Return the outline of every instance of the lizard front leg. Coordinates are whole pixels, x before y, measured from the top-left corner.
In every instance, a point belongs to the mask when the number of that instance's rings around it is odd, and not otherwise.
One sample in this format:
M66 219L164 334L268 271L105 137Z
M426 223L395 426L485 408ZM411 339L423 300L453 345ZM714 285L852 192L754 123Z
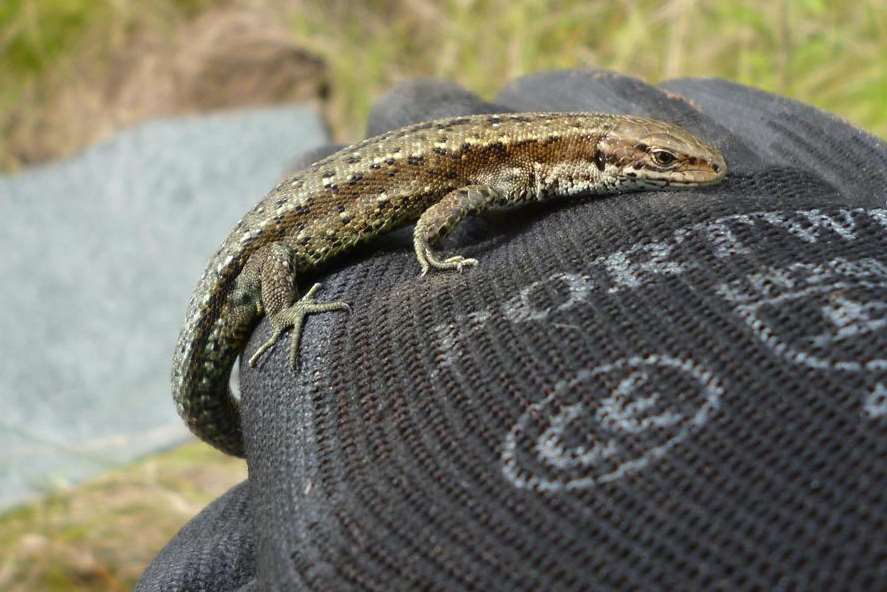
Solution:
M431 247L438 243L455 228L457 224L467 216L475 214L505 201L505 196L500 190L486 185L471 185L453 191L445 195L441 200L430 207L420 216L414 231L414 248L424 276L431 269L445 270L456 269L460 271L464 267L477 265L477 260L456 255L441 260Z
M344 302L317 302L313 296L321 286L318 282L296 302L297 289L291 249L282 243L274 243L254 255L257 259L254 265L249 265L244 269L244 273L257 274L261 291L261 303L273 329L271 337L250 357L249 364L254 367L262 354L272 347L287 329L291 329L290 360L292 367L297 367L300 341L305 316L312 313L335 311L350 311L349 305Z

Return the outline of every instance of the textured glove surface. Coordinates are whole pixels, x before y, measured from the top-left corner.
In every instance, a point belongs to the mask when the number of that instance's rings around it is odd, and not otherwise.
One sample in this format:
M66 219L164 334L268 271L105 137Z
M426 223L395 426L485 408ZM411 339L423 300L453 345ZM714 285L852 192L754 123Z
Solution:
M702 190L649 192L523 208L471 222L444 246L481 261L475 270L420 278L407 231L396 233L324 274L320 299L351 301L352 315L317 315L307 322L298 375L288 369L286 347L277 347L257 369L241 368L250 483L234 489L193 520L148 568L139 586L143 590L517 590L777 588L869 590L887 587L884 565L887 500L887 148L882 142L822 112L791 101L718 80L675 80L656 87L605 72L558 72L529 76L509 85L490 105L450 85L426 81L397 88L377 106L368 128L375 133L431 117L489 111L611 111L674 120L723 149L731 171L726 183ZM250 343L249 352L269 336L264 321Z

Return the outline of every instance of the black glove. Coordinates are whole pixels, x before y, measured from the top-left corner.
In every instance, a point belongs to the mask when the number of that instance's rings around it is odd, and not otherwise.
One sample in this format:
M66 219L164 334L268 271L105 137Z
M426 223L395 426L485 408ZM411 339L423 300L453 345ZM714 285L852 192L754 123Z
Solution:
M372 133L446 115L499 111L604 111L645 115L679 123L724 150L730 173L723 184L700 190L645 192L534 205L466 223L447 247L481 262L474 270L420 277L407 230L395 233L323 274L320 300L349 300L353 313L311 316L304 333L298 374L289 369L286 347L276 347L256 369L242 367L243 414L250 478L196 516L153 562L139 583L139 590L498 590L885 589L887 498L887 154L885 144L831 116L795 102L718 80L674 80L655 87L622 76L588 71L547 73L516 80L489 105L453 85L425 81L396 89L378 105L369 124ZM250 352L270 336L264 321L249 344Z

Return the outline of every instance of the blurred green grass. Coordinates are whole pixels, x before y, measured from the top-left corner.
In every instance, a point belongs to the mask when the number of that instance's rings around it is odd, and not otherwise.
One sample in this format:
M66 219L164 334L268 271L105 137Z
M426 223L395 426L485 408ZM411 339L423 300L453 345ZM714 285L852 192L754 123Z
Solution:
M798 99L837 114L882 137L887 137L887 11L882 0L656 1L523 0L250 0L157 0L147 3L137 0L4 0L0 9L0 129L5 130L23 110L41 109L41 92L25 95L24 90L47 87L45 80L76 76L84 58L99 70L136 32L167 29L207 10L228 5L271 11L287 24L299 43L323 57L331 67L331 122L340 140L358 138L373 100L395 82L419 75L449 78L488 97L510 79L527 73L550 68L599 67L617 70L652 81L684 76L720 77ZM11 163L4 140L0 137L0 162Z
M213 500L246 477L246 468L241 460L226 456L204 444L194 442L113 471L74 489L53 491L36 503L11 510L0 516L0 589L9 592L131 590L145 567L186 521Z
M550 68L601 67L628 73L650 81L686 76L720 77L796 98L836 113L883 137L887 136L887 11L882 1L803 1L704 2L695 0L598 2L576 0L515 2L500 0L455 1L442 3L409 1L369 2L359 8L347 2L331 0L294 15L295 30L304 41L331 62L340 124L352 126L363 121L373 97L397 80L418 75L434 75L452 79L488 97L513 77Z

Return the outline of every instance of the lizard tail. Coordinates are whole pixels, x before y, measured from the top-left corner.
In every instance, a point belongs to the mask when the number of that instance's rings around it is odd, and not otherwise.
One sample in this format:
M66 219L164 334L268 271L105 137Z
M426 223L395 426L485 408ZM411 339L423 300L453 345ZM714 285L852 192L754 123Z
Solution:
M189 317L193 322L186 323L180 335L173 361L172 378L172 391L178 413L193 433L201 439L225 453L240 457L245 456L240 407L239 401L229 389L230 372L260 316L247 307L241 307L237 314L231 314L230 305L224 304L218 312L208 309Z
M189 407L186 413L181 414L192 433L209 444L227 454L239 457L245 457L244 441L241 426L241 416L239 402L230 391L226 382L219 393L209 396L191 397Z
M241 419L240 405L238 400L229 389L228 382L231 366L228 366L223 379L215 380L204 378L199 385L177 379L175 368L173 376L173 395L176 402L177 411L192 433L202 440L225 453L239 457L245 456Z

